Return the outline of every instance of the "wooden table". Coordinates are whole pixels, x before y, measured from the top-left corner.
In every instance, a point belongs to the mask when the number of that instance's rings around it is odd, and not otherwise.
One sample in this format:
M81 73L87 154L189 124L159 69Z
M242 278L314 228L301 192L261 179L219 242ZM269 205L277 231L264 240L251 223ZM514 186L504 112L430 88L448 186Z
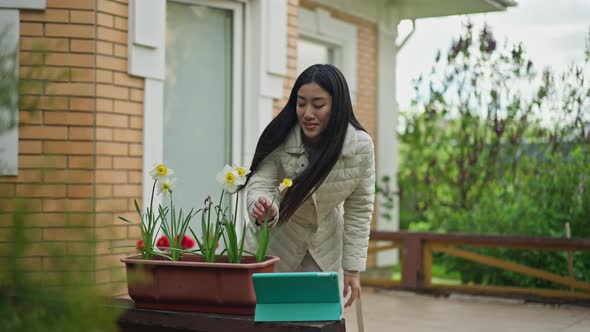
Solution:
M235 331L252 332L260 331L269 332L289 331L324 332L345 332L345 325L344 318L340 321L318 322L276 322L268 323L254 322L253 316L245 316L199 313L169 311L147 310L134 308L133 301L129 300L117 300L118 305L125 307L125 312L118 318L118 324L122 332L211 332L215 331L224 332L231 332Z

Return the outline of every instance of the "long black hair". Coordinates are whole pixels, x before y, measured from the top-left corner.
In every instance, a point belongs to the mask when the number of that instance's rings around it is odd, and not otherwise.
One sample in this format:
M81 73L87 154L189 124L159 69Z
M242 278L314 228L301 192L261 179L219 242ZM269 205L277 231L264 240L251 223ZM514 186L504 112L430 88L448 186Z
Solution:
M294 179L292 187L287 190L279 208L279 223L287 222L299 207L323 182L335 165L341 153L349 123L359 130L366 131L357 120L353 112L353 108L347 83L342 73L335 66L327 64L317 64L311 66L299 75L292 89L287 103L280 113L272 120L262 133L258 142L250 169L253 175L264 159L285 140L289 133L298 122L296 111L298 92L302 85L310 83L316 83L332 96L332 106L328 125L322 133L317 146L317 151L313 155L306 169Z

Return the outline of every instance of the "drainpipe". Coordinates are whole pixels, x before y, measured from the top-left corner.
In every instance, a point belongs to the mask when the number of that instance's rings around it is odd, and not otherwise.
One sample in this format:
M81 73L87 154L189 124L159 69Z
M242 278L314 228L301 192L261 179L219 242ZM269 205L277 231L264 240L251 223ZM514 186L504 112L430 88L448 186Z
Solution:
M404 47L406 43L414 33L416 29L416 19L413 19L411 20L412 24L412 29L404 38L401 43L397 45L397 50L398 52Z

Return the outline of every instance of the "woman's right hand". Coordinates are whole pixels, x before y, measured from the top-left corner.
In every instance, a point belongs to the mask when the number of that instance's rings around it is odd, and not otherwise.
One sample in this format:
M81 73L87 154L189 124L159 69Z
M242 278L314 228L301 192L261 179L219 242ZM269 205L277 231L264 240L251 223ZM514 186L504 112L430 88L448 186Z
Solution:
M252 218L258 221L263 222L267 216L268 212L268 220L271 220L275 218L277 214L277 208L273 205L271 203L267 198L261 196L256 203L255 203L251 213Z

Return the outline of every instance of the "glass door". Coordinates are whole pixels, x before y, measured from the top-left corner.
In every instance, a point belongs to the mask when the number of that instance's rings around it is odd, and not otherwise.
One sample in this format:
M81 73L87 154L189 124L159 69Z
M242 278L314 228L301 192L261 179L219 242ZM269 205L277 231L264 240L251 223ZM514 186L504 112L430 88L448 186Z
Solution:
M228 7L227 2L183 1L169 1L167 5L166 32L166 76L164 88L163 153L165 163L175 170L177 181L174 196L175 205L184 210L201 207L207 195L212 195L215 201L219 199L220 185L216 183L215 175L226 164L232 162L240 147L233 145L232 140L239 131L241 119L234 115L241 113L238 109L241 86L238 62L241 58L241 30L239 19L241 12L241 7L234 5Z

